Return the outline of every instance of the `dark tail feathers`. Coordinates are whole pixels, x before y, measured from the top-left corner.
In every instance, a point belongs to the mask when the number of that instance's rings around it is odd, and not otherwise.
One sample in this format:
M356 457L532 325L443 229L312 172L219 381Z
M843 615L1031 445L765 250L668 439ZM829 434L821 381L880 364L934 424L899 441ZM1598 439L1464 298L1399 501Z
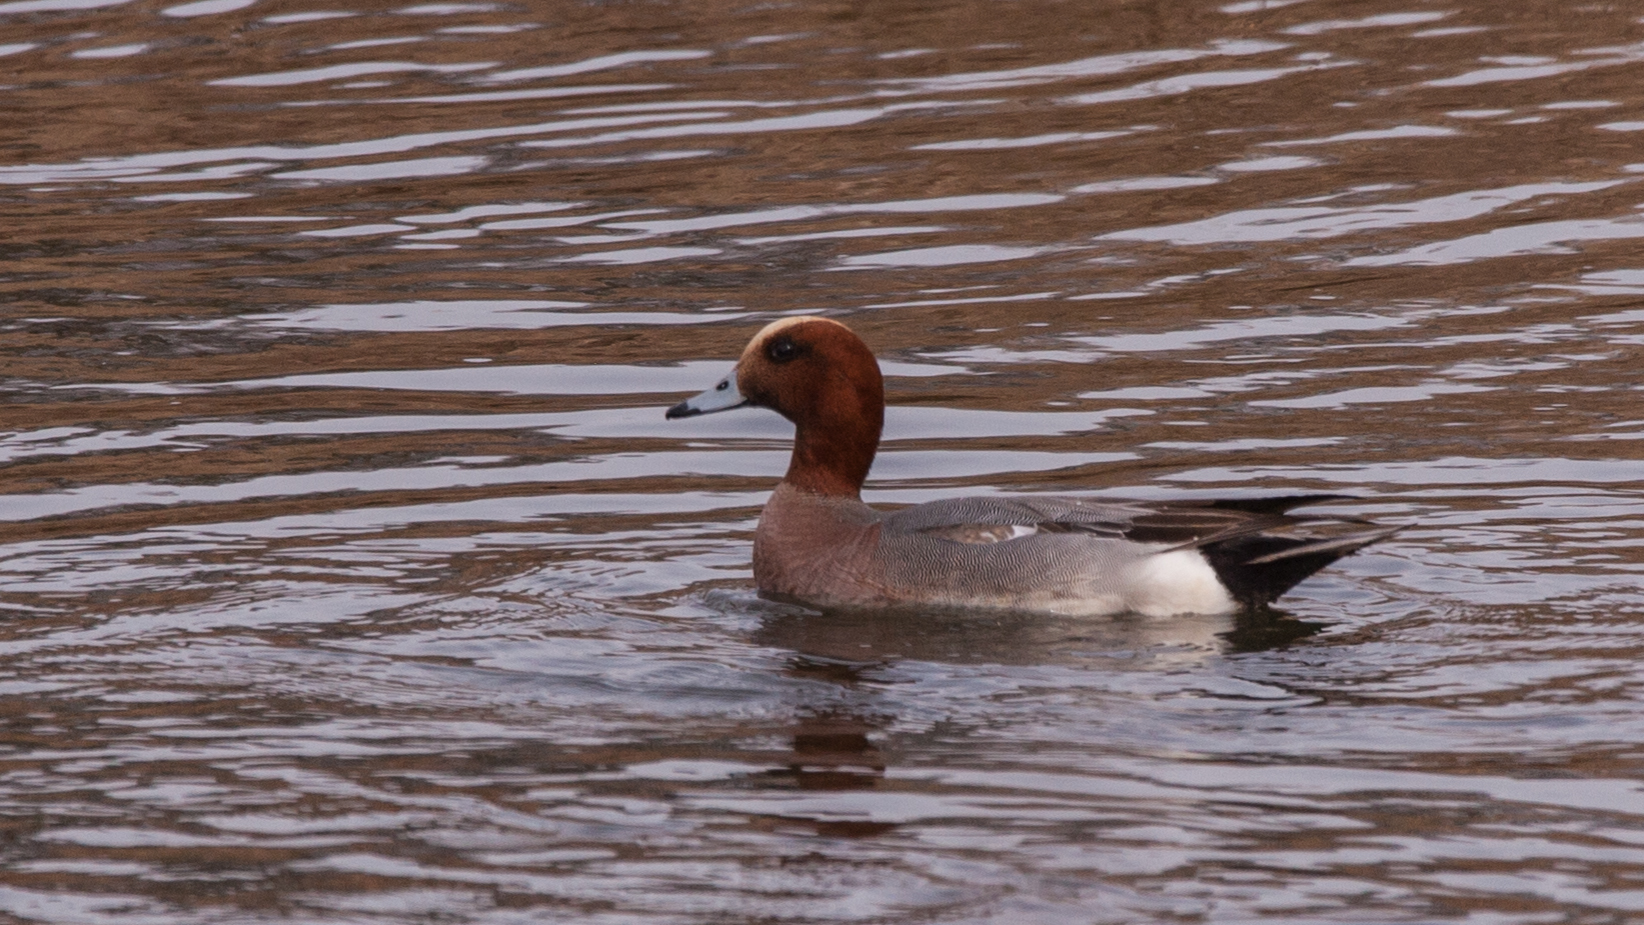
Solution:
M1211 540L1199 548L1234 598L1247 608L1259 608L1272 602L1305 578L1340 558L1398 532L1403 527L1382 527L1362 520L1329 518L1284 517L1282 524L1255 532Z

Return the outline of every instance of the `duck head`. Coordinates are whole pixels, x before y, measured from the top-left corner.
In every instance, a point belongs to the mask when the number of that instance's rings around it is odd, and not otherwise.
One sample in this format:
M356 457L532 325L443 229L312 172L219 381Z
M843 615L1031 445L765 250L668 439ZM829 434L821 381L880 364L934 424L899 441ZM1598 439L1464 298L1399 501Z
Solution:
M732 372L709 389L668 409L666 418L676 419L751 405L772 409L796 424L795 446L785 481L793 487L816 494L858 497L875 455L882 430L884 410L883 380L877 362L866 344L846 326L830 319L809 316L788 318L769 324L752 338Z

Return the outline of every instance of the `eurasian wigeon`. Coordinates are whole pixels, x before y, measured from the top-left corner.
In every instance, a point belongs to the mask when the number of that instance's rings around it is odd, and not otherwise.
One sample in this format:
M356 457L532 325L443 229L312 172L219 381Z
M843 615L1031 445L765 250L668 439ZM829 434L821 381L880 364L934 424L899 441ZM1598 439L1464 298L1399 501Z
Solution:
M1226 612L1265 605L1320 568L1397 530L1354 519L1287 515L1285 510L1329 496L1154 503L1099 501L1075 497L965 497L925 503L886 513L873 509L859 498L880 441L885 398L878 361L862 340L843 324L820 317L795 317L771 323L754 336L731 373L707 390L668 409L669 420L746 406L769 407L797 425L790 466L763 509L754 538L753 567L759 593L825 607L931 606L1094 615L1133 612L1149 615Z

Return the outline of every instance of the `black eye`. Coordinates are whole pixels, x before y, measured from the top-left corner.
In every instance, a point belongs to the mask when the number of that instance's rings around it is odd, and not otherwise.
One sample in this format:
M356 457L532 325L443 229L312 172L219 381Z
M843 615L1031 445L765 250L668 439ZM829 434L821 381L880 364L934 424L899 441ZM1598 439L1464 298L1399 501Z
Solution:
M784 336L776 339L766 346L766 356L773 362L780 364L788 362L798 357L802 348L788 337Z

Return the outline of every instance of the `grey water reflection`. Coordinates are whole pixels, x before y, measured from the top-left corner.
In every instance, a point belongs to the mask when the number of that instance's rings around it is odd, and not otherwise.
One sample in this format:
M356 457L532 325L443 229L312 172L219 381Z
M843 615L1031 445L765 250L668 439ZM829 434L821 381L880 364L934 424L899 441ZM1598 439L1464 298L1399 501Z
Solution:
M1640 436L1644 19L1624 5L1188 0L1143 4L911 2L841 5L309 3L299 0L0 0L0 204L0 524L0 918L24 922L1180 922L1625 922L1644 908ZM661 409L720 377L758 326L790 313L825 313L851 323L882 356L892 406L867 499L890 506L973 492L1165 498L1327 491L1341 511L1410 526L1298 587L1273 613L1221 618L1082 621L1031 615L819 614L756 598L748 549L759 506L784 465L791 426L757 411L670 425Z

